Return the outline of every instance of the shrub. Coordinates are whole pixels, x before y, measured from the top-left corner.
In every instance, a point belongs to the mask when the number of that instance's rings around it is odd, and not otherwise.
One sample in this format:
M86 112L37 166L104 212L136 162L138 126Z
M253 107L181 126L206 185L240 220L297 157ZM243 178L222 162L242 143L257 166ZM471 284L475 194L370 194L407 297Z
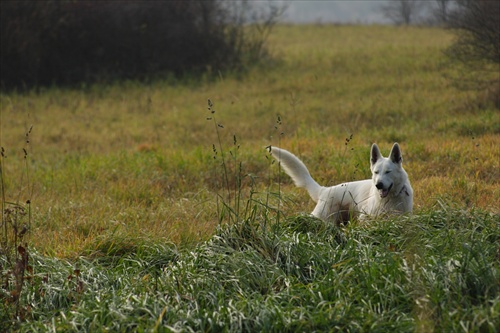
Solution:
M167 74L181 75L187 72L196 73L207 70L219 70L239 68L243 67L243 58L249 61L248 52L256 56L260 54L262 43L258 43L245 26L250 17L237 14L248 8L226 5L220 0L194 1L146 1L133 0L125 2L105 1L96 2L76 0L70 1L3 1L1 5L1 31L2 47L0 60L2 68L1 84L3 88L57 84L72 84L88 81L106 81L120 79L145 79ZM265 22L265 27L270 27L278 13L271 11ZM266 36L264 28L259 35L260 41Z
M496 107L500 109L500 82L498 76L500 69L500 2L496 1L479 1L461 0L456 2L456 7L450 14L448 21L448 26L455 32L456 40L446 51L447 56L454 62L460 64L463 70L459 79L458 83L466 88L478 89L488 91L487 95Z

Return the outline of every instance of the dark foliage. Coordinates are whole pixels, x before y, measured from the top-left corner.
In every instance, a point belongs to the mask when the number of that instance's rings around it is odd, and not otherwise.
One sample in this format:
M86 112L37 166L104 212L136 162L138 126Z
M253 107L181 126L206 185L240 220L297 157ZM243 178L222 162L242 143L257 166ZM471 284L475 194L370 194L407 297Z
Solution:
M241 66L245 43L243 31L243 22L232 22L235 15L218 0L192 1L108 1L57 0L53 1L1 1L1 88L26 87L55 84L67 84L124 79L140 79L156 77L162 75L176 75L201 72L208 69L219 70Z

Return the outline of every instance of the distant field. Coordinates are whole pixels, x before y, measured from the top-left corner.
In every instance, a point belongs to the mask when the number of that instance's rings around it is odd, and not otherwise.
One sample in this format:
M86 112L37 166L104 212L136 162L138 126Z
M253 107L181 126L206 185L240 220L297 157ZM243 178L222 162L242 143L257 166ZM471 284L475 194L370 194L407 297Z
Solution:
M132 82L72 89L52 88L26 94L1 94L1 146L5 148L4 169L7 201L32 201L33 222L30 243L40 251L60 256L72 256L93 251L118 239L180 242L204 239L213 232L217 222L214 193L220 186L220 160L213 160L212 144L218 144L213 122L208 121L207 98L213 102L222 142L228 160L233 160L228 152L239 145L237 160L242 164L242 175L254 174L257 189L262 192L276 179L276 166L270 168L263 146L280 145L301 156L319 183L326 184L369 177L368 153L371 142L377 142L385 155L395 140L402 145L405 167L415 188L415 212L430 210L441 201L463 208L477 207L499 213L499 167L500 125L499 112L488 105L478 107L476 93L456 90L447 78L454 69L447 67L442 51L453 38L441 29L319 25L314 26L278 26L269 40L270 58L264 65L244 75L209 74L205 79L141 84ZM287 177L282 177L282 194L292 200L280 208L287 216L313 209L306 192L294 188ZM26 130L33 124L28 150L29 184L25 174L23 151ZM250 182L247 176L242 184L245 189ZM282 124L274 128L279 115ZM233 146L233 134L238 140ZM343 144L352 135L348 145Z
M441 52L452 40L450 33L436 28L314 25L308 26L278 26L269 40L269 56L262 65L245 73L224 74L213 72L200 79L147 83L125 82L107 86L95 85L72 89L51 88L25 94L7 93L0 94L2 167L7 212L1 235L18 220L17 236L25 223L31 228L18 243L29 245L16 251L30 254L24 282L18 283L19 265L7 260L16 250L14 242L0 251L0 327L22 332L44 331L261 332L349 331L362 332L495 332L500 325L499 207L500 114L480 93L457 90L448 77L458 74L448 66ZM314 203L266 158L265 145L280 145L301 157L319 183L327 185L369 177L369 148L376 141L386 156L394 141L401 143L405 166L415 191L415 215L339 227L302 215L312 210ZM29 199L29 211L16 210L15 202L25 208Z

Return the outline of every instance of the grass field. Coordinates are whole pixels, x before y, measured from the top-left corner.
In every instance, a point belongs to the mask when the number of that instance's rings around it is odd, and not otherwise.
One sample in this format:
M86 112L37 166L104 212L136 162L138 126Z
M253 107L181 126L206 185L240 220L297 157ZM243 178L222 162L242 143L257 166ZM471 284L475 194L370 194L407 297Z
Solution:
M269 41L270 57L259 67L238 75L212 73L198 80L84 86L80 89L51 88L25 94L5 93L1 95L1 118L2 174L5 185L5 201L29 207L29 214L14 215L20 225L29 224L30 229L22 241L29 245L34 273L23 294L23 323L15 327L22 331L102 330L217 331L223 326L229 331L320 331L328 328L344 331L495 331L500 322L499 207L500 114L480 93L458 90L448 78L457 74L441 53L453 37L441 29L318 25L277 27ZM369 177L369 146L376 141L386 155L395 140L402 145L405 166L415 191L415 217L337 229L298 215L312 211L312 201L268 160L264 146L279 145L300 156L321 185ZM239 220L222 207L238 211ZM213 115L207 108L207 99L213 101Z

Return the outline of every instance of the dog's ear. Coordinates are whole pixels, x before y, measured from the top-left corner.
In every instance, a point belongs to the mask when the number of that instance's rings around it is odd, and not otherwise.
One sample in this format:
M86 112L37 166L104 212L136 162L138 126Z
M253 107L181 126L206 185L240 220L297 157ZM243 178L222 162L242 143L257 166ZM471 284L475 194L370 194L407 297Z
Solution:
M399 144L395 142L391 150L390 155L389 157L392 162L398 164L402 163L402 156Z
M382 156L378 147L376 143L374 143L371 148L371 157L370 161L371 165L374 165L378 160L382 158Z

